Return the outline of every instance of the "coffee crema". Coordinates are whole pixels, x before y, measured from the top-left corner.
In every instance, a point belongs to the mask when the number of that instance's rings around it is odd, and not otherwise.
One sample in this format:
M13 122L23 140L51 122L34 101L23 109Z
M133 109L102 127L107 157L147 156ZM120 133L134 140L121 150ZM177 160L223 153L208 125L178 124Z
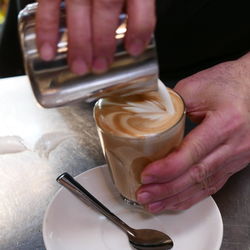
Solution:
M182 102L179 101L180 97L176 95L173 91L169 90L170 95L176 112L172 114L168 112L168 109L162 100L158 92L154 91L136 95L119 97L112 97L99 100L95 110L95 115L98 126L106 132L109 133L120 136L129 137L140 137L152 135L162 132L176 124L182 115L184 110L184 106Z
M175 112L168 112L166 105L159 92L148 92L144 94L140 94L131 96L126 96L112 97L101 99L95 104L94 115L101 144L105 158L110 169L114 184L121 195L131 202L136 202L135 192L141 185L140 179L141 173L147 164L164 157L170 152L180 145L184 134L185 114L185 106L180 96L172 90L168 89L174 108Z

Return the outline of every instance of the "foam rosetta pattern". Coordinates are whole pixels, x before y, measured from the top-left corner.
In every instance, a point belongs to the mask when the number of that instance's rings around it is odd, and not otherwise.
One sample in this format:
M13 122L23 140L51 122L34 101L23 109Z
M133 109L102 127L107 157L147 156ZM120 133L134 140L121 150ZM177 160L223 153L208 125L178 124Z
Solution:
M104 130L117 135L131 137L139 137L158 133L163 131L167 129L177 122L176 121L180 115L177 107L175 113L170 113L164 102L158 92L151 92L143 94L123 97L112 97L99 100L96 110L95 116L100 127ZM170 95L173 100L173 104L175 105L176 101L175 102L176 97L170 90Z

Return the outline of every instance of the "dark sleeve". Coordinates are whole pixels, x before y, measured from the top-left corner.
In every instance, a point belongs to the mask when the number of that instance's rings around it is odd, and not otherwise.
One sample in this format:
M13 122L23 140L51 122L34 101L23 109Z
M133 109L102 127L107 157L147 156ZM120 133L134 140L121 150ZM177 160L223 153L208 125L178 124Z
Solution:
M249 13L250 7L250 0L239 0L235 1L221 0L157 0L157 16L158 18L156 30L156 37L161 77L167 80L172 79L180 79L203 69L207 68L224 61L233 60L248 52L250 48L250 17Z
M25 5L35 1L29 0L10 0L6 18L4 23L1 28L0 33L1 31L0 38L0 78L7 77L24 74L23 61L19 41L17 22L17 17L19 12Z

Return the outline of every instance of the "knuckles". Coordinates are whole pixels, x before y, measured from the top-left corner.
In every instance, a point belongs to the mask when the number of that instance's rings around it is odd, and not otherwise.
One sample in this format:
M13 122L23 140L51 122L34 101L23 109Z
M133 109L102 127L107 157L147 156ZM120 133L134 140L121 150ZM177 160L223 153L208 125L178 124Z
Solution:
M193 167L191 168L190 173L191 180L192 180L194 184L202 184L205 179L209 176L209 170L207 169L209 169L204 163L200 163L198 164L197 164Z
M206 137L204 135L204 138L193 138L190 142L192 145L190 152L190 156L193 163L195 163L204 157L207 151ZM202 166L201 164L199 168L203 167Z

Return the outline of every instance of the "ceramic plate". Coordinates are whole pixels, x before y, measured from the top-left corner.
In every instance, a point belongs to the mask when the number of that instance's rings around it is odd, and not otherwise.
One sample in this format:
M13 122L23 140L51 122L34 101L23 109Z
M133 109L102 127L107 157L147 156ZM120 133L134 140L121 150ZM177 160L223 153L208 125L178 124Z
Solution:
M165 212L158 215L152 215L138 208L132 208L124 203L113 186L107 167L103 166L94 168L83 173L76 177L76 178L82 185L102 202L113 212L128 224L135 228L150 228L162 231L170 235L174 242L173 250L184 250L188 249L197 250L219 250L221 245L223 233L223 225L221 215L217 206L213 199L209 197L186 211L169 213ZM45 214L43 225L43 236L45 244L47 250L127 250L132 249L128 242L126 234L100 214L80 201L65 188L61 188L50 203Z

